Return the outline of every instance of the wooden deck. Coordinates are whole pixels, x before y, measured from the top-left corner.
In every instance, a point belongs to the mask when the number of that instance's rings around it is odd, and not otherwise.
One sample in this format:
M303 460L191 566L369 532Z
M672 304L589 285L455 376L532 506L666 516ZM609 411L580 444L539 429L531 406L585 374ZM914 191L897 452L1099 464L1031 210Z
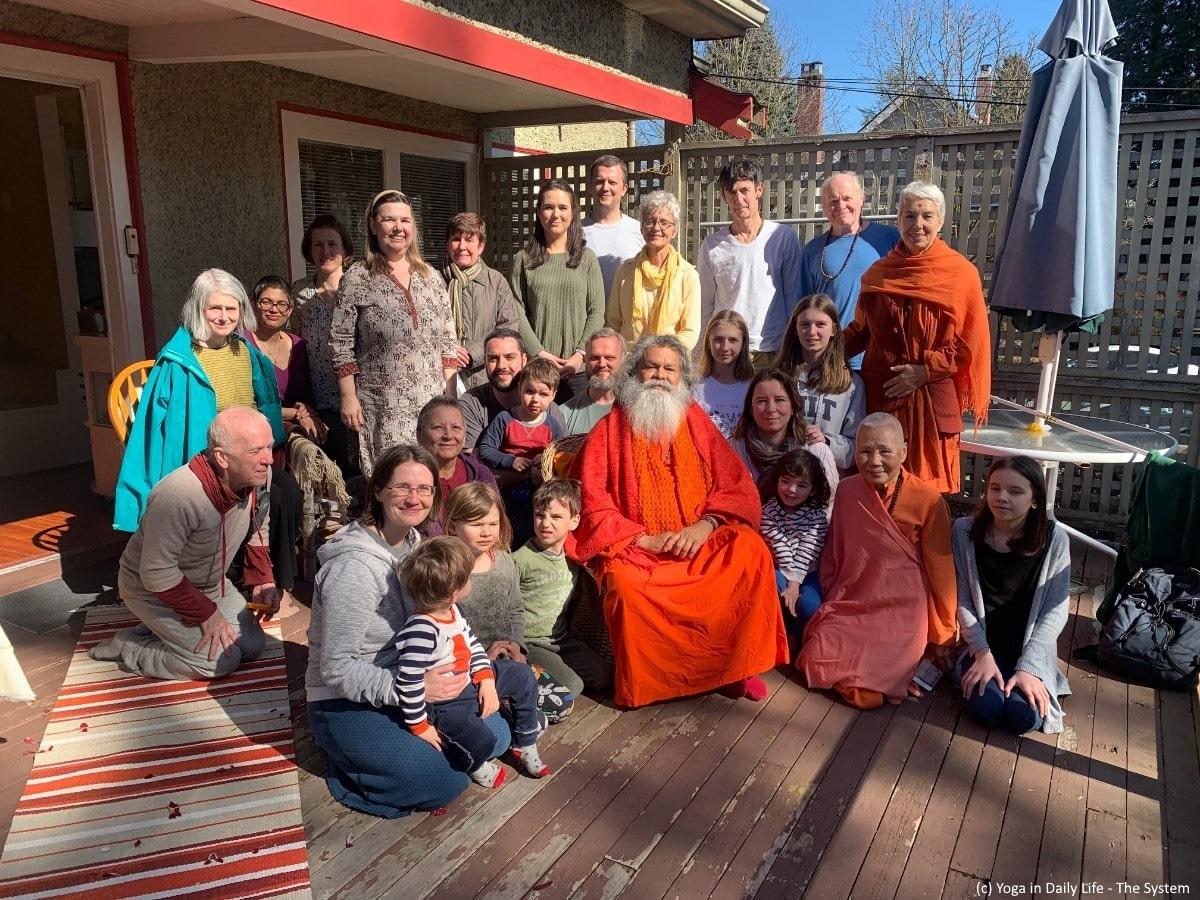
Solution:
M1067 729L1062 735L1019 738L979 728L960 714L960 703L946 684L923 702L863 713L798 685L786 671L770 674L771 697L760 705L708 695L625 713L586 699L543 739L544 755L556 773L543 781L516 777L495 793L472 787L441 818L422 814L389 821L354 813L331 800L321 777L323 761L306 728L303 685L306 612L285 621L302 799L314 896L355 898L588 897L936 898L971 897L1029 886L1103 884L1113 896L1119 882L1200 888L1200 704L1195 693L1159 693L1120 682L1071 657L1072 649L1095 641L1091 595L1072 598L1072 617L1060 644L1075 694L1066 701ZM30 706L0 705L0 832L8 826L78 629L77 624L43 636L12 635L40 699Z

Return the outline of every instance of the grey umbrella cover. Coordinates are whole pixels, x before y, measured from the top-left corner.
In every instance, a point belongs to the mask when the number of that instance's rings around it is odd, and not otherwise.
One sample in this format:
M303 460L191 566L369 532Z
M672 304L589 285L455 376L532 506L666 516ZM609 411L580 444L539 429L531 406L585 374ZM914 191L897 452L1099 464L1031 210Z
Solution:
M992 308L1012 315L1014 323L1024 330L1094 330L1114 301L1117 222L1117 170L1123 64L1101 54L1118 36L1106 0L1065 0L1038 47L1052 59L1033 74L1028 108L1019 144L1012 201L995 266L990 297Z

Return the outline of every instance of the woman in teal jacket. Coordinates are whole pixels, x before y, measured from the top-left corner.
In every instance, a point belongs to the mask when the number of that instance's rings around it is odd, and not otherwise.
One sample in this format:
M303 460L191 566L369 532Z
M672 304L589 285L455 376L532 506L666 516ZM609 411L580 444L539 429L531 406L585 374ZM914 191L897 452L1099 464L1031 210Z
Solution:
M242 337L241 332L255 329L255 315L243 285L228 272L213 268L198 275L181 311L182 325L160 351L137 403L127 440L115 492L114 529L136 532L152 487L163 477L207 447L207 429L218 411L232 405L254 406L270 420L276 447L283 445L284 435L281 407L273 365L265 355Z

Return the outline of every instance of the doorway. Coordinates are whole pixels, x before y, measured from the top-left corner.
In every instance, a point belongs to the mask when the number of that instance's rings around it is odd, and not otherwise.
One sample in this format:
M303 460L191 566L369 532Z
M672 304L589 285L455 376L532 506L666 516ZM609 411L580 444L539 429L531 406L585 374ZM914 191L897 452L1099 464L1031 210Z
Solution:
M0 108L6 109L6 140L0 144L0 243L18 250L19 265L9 268L7 313L0 322L0 424L3 428L5 449L0 452L0 477L89 463L91 454L83 404L81 360L76 337L83 330L103 332L104 301L99 268L96 217L80 89L36 81L0 77Z

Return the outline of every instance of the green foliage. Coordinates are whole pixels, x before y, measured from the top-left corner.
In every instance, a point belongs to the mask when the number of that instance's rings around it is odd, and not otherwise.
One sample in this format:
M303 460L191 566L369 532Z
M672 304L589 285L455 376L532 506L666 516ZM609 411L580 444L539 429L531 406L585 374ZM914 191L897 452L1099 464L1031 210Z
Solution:
M784 82L793 68L793 48L788 36L777 31L777 19L772 12L761 27L749 30L743 38L703 42L698 53L713 74L707 77L734 91L753 94L758 104L767 107L767 128L752 124L751 129L756 138L777 139L794 134L797 103L795 82L775 84L768 80ZM685 140L706 141L728 139L728 135L705 123L699 122L686 130ZM769 81L748 81L743 78L764 79Z
M1165 87L1185 90L1125 92L1124 110L1132 112L1146 112L1176 108L1181 105L1200 106L1200 9L1194 0L1110 0L1110 7L1120 36L1108 53L1125 64L1124 83L1133 87L1148 88Z

